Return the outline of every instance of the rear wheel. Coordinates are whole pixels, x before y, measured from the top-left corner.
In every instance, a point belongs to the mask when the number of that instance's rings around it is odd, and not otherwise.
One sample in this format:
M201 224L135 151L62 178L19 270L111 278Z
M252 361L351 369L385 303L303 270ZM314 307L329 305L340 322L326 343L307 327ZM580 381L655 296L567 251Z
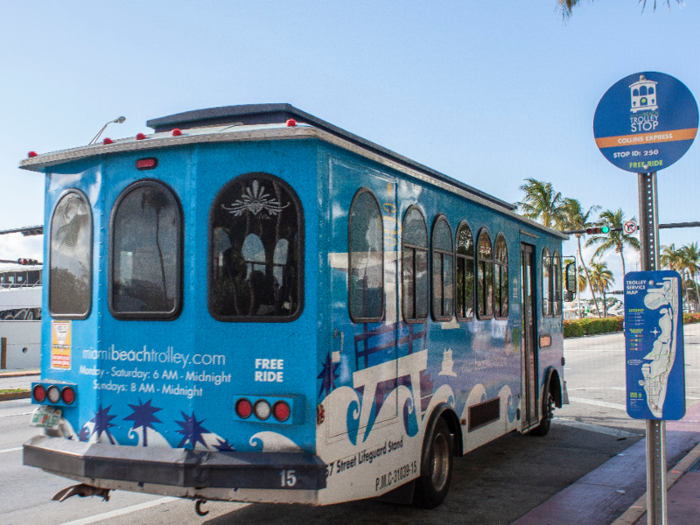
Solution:
M543 407L544 408L544 412L539 426L530 431L531 434L537 436L543 436L547 435L550 429L554 411L555 401L553 396L548 390L546 393L546 401Z
M439 418L431 435L425 437L423 460L424 474L416 482L416 489L414 503L419 506L426 508L435 508L443 502L449 490L452 474L452 439L445 419Z

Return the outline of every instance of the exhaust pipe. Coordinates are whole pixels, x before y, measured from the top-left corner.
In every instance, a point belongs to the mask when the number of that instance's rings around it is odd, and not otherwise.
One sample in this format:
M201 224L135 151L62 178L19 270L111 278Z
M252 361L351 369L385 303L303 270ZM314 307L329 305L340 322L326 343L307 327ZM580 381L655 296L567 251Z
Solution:
M62 502L71 497L77 495L81 497L96 496L102 497L105 501L109 501L109 493L111 489L101 488L96 487L85 484L79 484L65 488L56 493L51 499L57 501Z

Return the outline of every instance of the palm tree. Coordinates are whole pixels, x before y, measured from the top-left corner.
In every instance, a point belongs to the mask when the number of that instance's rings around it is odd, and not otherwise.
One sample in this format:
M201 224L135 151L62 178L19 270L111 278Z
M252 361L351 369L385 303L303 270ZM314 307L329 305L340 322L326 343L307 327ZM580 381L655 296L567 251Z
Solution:
M572 9L582 3L582 0L557 0L558 8L561 13L562 18L566 20L572 15ZM646 0L638 0L638 3L642 4L642 11L646 6ZM653 10L656 11L657 0L653 0ZM667 5L670 11L670 0L662 0ZM682 4L682 0L676 0L678 4Z
M700 293L698 293L698 284L696 278L700 270L700 250L698 246L698 242L695 242L688 245L685 245L680 248L681 256L681 261L683 269L694 283L696 293L696 297L700 300Z
M590 271L591 279L589 282L591 289L600 292L603 297L603 305L606 318L607 316L607 307L605 304L605 293L610 287L614 281L613 274L608 268L606 262L590 262L591 273ZM596 305L600 318L600 310Z
M661 246L660 263L662 268L666 268L680 272L682 267L682 259L681 250L677 250L675 247L675 243L668 246Z
M527 184L521 185L520 189L525 192L525 198L520 202L516 203L523 215L527 218L541 222L544 226L552 228L561 225L562 213L562 207L564 200L560 192L555 192L551 183L547 182L538 181L532 178L527 178Z
M624 221L624 212L620 209L615 211L607 210L600 213L596 226L606 226L610 228L610 232L603 235L595 235L586 241L586 246L599 245L592 257L599 258L603 256L605 252L612 248L620 255L622 263L623 279L626 272L624 256L624 249L626 245L637 251L640 251L640 243L638 239L630 234L626 234L622 230L616 231L617 228L622 228ZM632 220L636 220L633 216Z
M560 213L562 229L571 230L584 230L593 226L594 224L590 219L592 213L601 207L596 205L590 207L585 213L578 199L566 198L562 204ZM581 253L581 238L583 234L577 232L575 235L577 242L577 250L578 258L581 263L586 282L591 282L590 277ZM598 306L595 294L595 290L591 286L591 292L599 317L601 316ZM580 291L585 291L585 284ZM582 286L579 281L579 288Z

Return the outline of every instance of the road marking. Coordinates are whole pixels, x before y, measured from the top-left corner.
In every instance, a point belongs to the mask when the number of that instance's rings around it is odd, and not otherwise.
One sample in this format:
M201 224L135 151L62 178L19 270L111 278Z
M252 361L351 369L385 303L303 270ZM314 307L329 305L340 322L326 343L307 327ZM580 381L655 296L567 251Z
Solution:
M0 453L2 453L18 451L22 450L22 447L15 447L17 448L13 448L0 450Z
M626 405L619 404L584 398L573 397L569 396L569 400L572 402L587 404L620 410L626 411L627 408Z
M28 415L30 415L34 412L26 412L24 413L6 414L0 415L0 418L5 417L10 417Z
M616 437L643 437L643 434L638 434L625 431L600 425L582 422L559 417L554 417L553 419L555 423L591 431Z
M181 498L169 497L164 497L158 499L112 511L64 523L60 525L85 525L135 512L177 500Z

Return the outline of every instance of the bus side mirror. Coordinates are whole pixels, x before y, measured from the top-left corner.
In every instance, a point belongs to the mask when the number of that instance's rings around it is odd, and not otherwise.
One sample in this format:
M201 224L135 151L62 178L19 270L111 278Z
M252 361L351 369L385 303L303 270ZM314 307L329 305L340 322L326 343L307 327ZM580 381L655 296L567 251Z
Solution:
M576 297L577 287L576 271L576 267L574 263L567 264L565 269L566 283L566 291L565 300L572 301Z

